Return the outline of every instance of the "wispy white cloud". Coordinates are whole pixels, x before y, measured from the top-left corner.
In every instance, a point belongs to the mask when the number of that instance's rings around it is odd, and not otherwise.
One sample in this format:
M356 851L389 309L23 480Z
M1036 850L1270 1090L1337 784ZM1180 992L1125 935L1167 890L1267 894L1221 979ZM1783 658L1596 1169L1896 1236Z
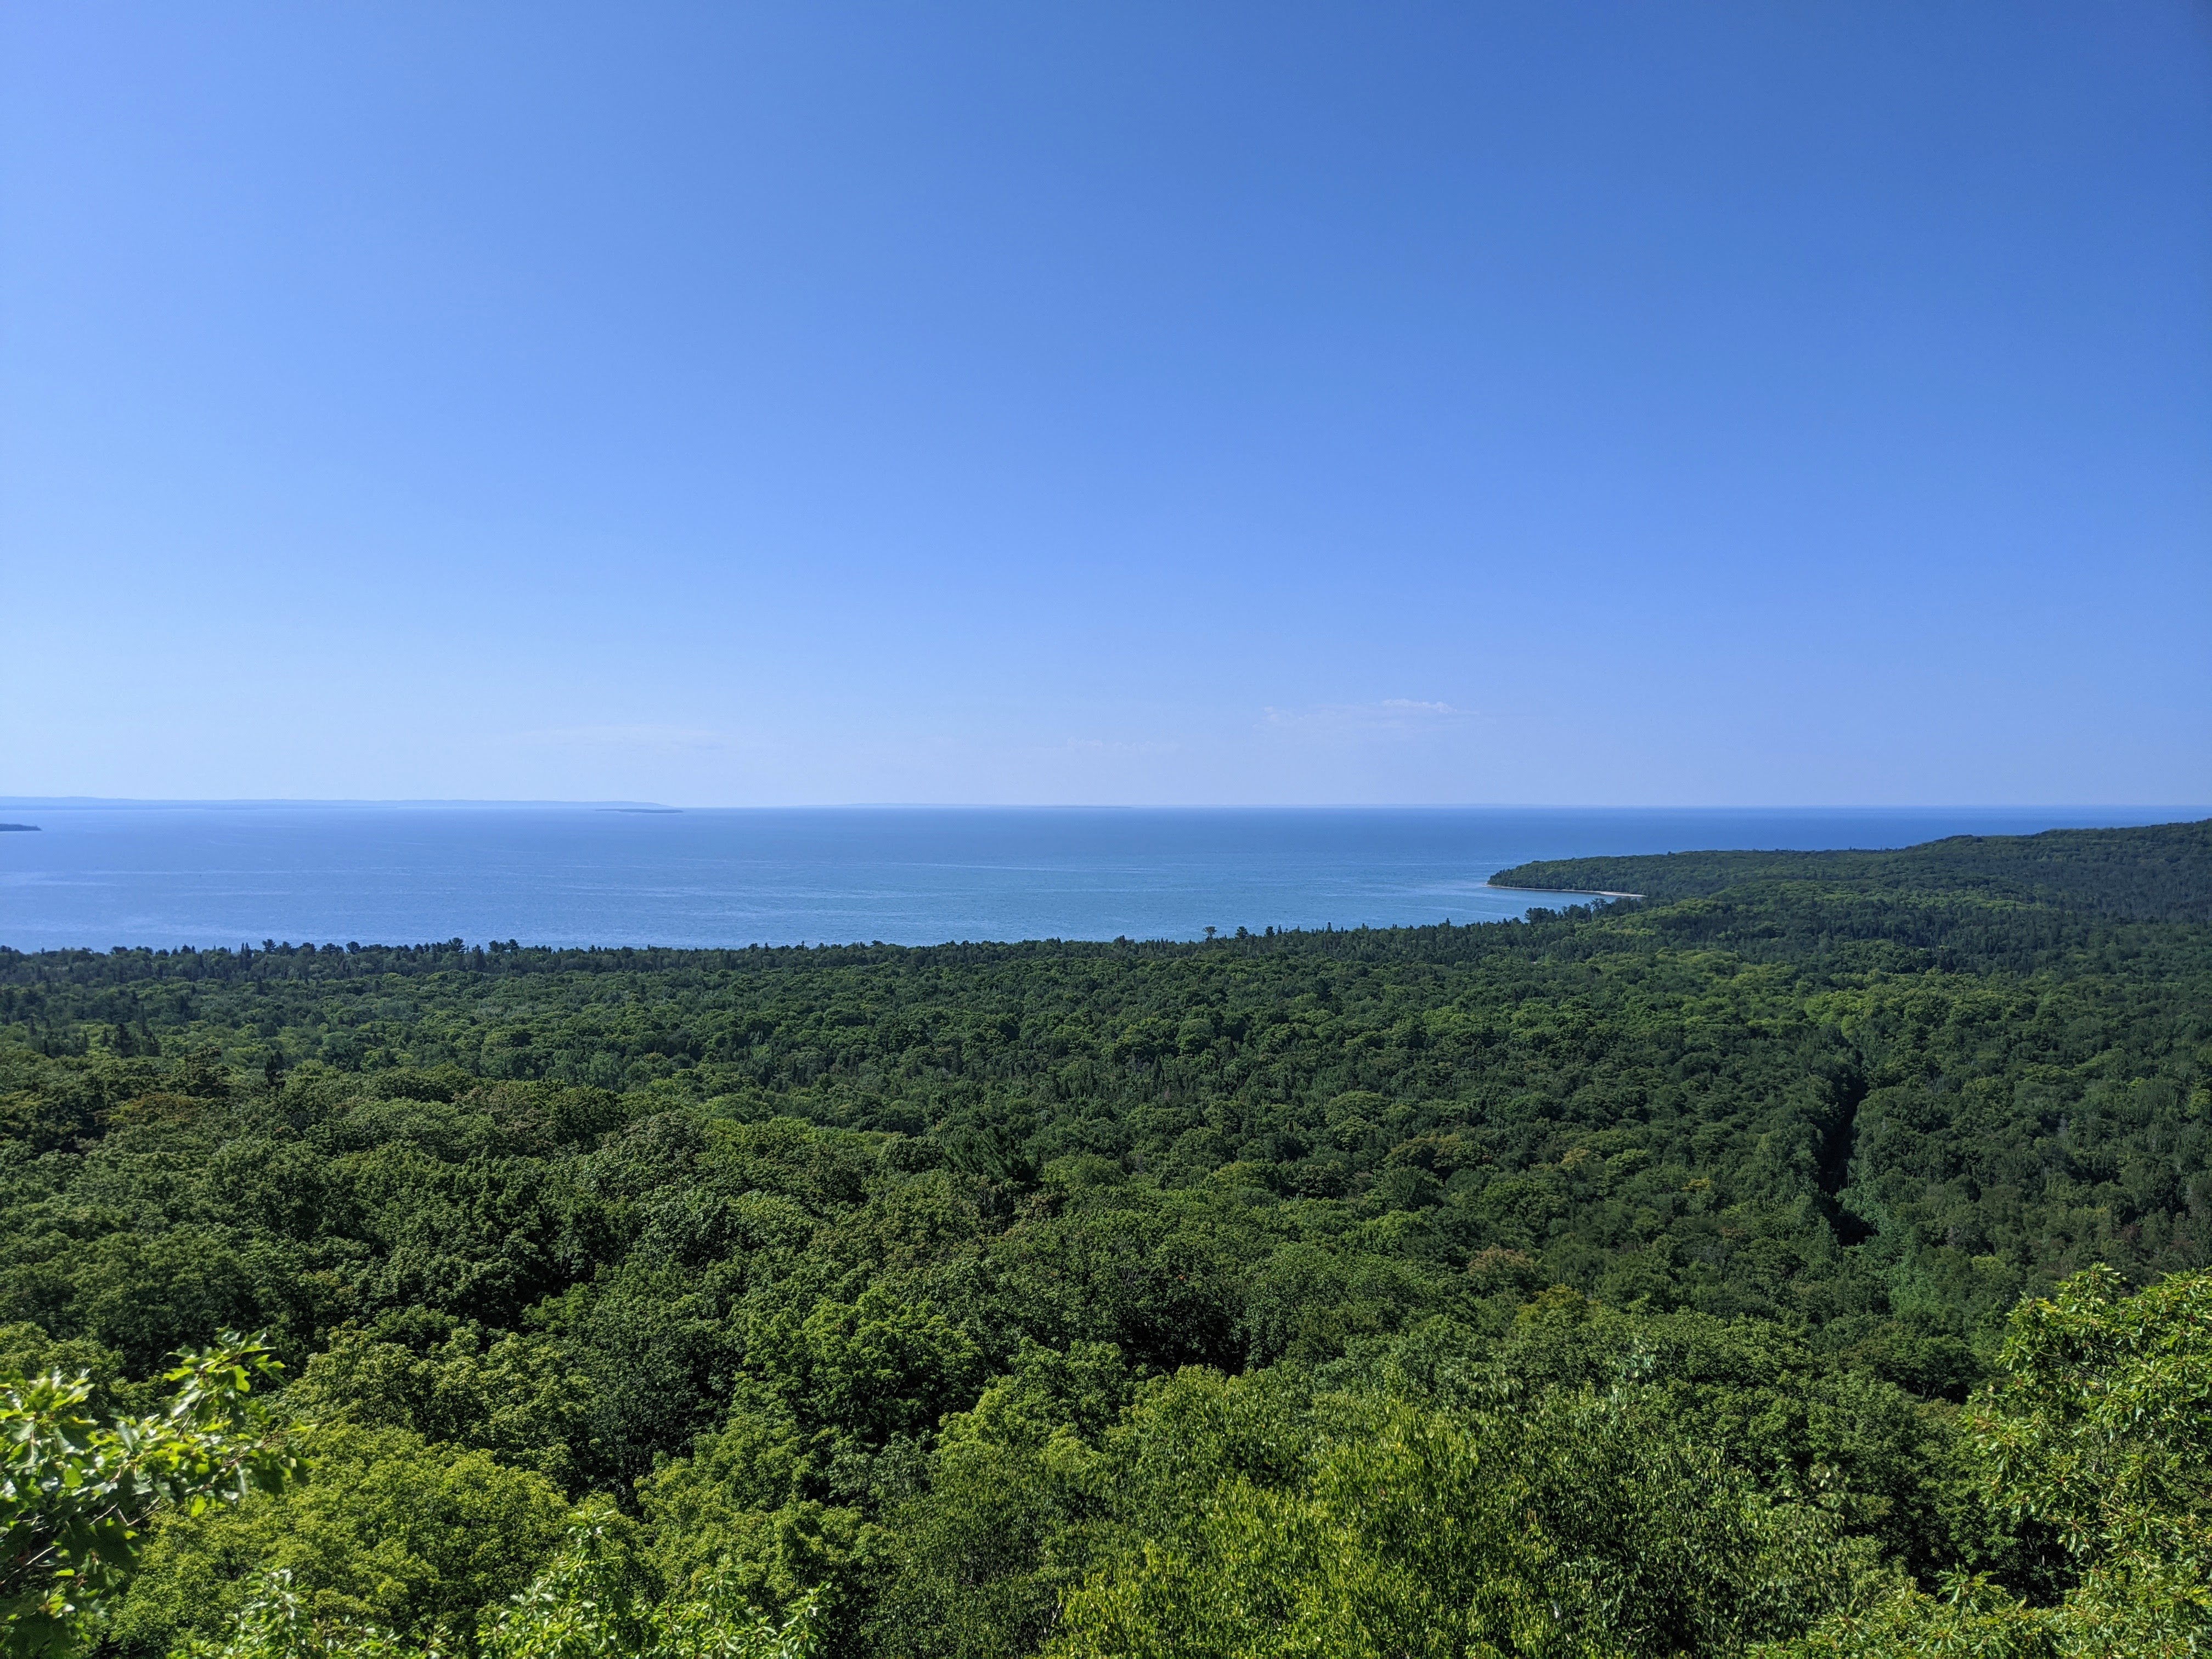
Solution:
M637 723L591 725L538 730L520 734L525 742L566 747L709 750L732 748L732 742L725 733L711 729L665 724Z
M1463 726L1480 720L1480 714L1440 701L1396 697L1358 703L1316 705L1298 708L1267 708L1261 723L1262 727L1316 737L1346 738L1409 738Z
M1066 744L1067 749L1087 754L1126 755L1146 755L1179 752L1182 745L1172 741L1085 738L1068 738Z

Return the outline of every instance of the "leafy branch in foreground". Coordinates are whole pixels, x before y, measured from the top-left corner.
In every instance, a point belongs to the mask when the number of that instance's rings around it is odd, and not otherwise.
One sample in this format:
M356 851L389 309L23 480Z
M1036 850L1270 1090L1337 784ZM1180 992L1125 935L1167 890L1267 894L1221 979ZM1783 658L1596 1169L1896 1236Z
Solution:
M1966 1423L1997 1509L2057 1529L2077 1568L2077 1581L2056 1607L2033 1607L1978 1576L1953 1575L1941 1596L1907 1589L1866 1620L1837 1620L1775 1653L1779 1659L1916 1659L1922 1655L2002 1659L2191 1659L2212 1646L2212 1272L2175 1275L2131 1297L2118 1274L2101 1266L2074 1276L2051 1298L2027 1300L2013 1313L1994 1382L1975 1399Z
M801 1596L780 1624L751 1606L726 1574L706 1574L694 1596L655 1602L649 1577L616 1535L618 1524L609 1505L595 1501L580 1510L562 1553L527 1588L484 1620L477 1650L486 1659L812 1659L821 1636L817 1594ZM192 1642L179 1649L173 1659L441 1659L451 1645L441 1631L417 1644L378 1626L316 1622L285 1571L266 1573L223 1640Z
M613 1537L611 1508L599 1501L585 1505L560 1557L531 1586L487 1621L483 1645L484 1659L601 1659L602 1656L636 1656L636 1659L811 1659L819 1642L819 1592L803 1595L780 1624L751 1605L726 1570L711 1570L699 1577L694 1595L653 1603L648 1600L648 1582Z
M88 1377L53 1372L0 1384L0 1628L9 1658L70 1651L81 1644L130 1579L154 1514L166 1509L194 1515L257 1491L276 1491L295 1475L296 1463L281 1444L281 1426L253 1392L256 1381L272 1382L282 1370L264 1339L223 1332L210 1349L183 1351L161 1380L175 1389L166 1412L100 1421L88 1410L94 1389Z

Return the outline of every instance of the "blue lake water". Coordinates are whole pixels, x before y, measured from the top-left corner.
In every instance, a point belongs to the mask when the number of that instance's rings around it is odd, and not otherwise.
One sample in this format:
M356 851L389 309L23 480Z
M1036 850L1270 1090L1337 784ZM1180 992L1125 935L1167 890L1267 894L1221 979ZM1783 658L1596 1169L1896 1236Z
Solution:
M845 808L640 811L583 806L56 804L0 801L0 821L38 823L38 833L0 833L0 944L19 949L290 942L416 943L441 939L690 946L866 941L918 944L957 939L1196 938L1206 928L1422 924L1507 918L1551 899L1486 888L1493 871L1534 858L1734 848L1893 848L1958 833L1996 834L2203 816L2186 809L1801 810Z

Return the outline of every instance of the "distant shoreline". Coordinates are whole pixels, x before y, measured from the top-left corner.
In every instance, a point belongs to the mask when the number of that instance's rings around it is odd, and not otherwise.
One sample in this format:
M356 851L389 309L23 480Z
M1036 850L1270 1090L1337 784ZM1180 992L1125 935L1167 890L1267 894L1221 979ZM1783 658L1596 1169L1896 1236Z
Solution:
M0 823L0 832L35 832L40 830L41 827L33 823Z
M1578 896L1601 896L1611 899L1644 899L1644 894L1604 890L1584 890L1539 887L1524 887L1510 884L1502 884L1488 878L1484 884L1492 890L1516 892L1554 893Z

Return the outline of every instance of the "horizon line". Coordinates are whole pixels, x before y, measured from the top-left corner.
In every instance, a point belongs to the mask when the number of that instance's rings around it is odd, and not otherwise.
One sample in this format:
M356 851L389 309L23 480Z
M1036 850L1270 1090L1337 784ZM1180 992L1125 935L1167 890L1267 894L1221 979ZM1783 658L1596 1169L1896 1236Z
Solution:
M0 810L28 810L320 808L324 809L544 808L665 813L852 811L1451 811L1878 812L2159 811L2212 813L2209 803L2099 801L1729 803L1576 803L1547 801L1374 802L1280 802L890 801L872 800L690 805L631 799L569 799L549 798L346 797L113 797L87 795L0 795Z

